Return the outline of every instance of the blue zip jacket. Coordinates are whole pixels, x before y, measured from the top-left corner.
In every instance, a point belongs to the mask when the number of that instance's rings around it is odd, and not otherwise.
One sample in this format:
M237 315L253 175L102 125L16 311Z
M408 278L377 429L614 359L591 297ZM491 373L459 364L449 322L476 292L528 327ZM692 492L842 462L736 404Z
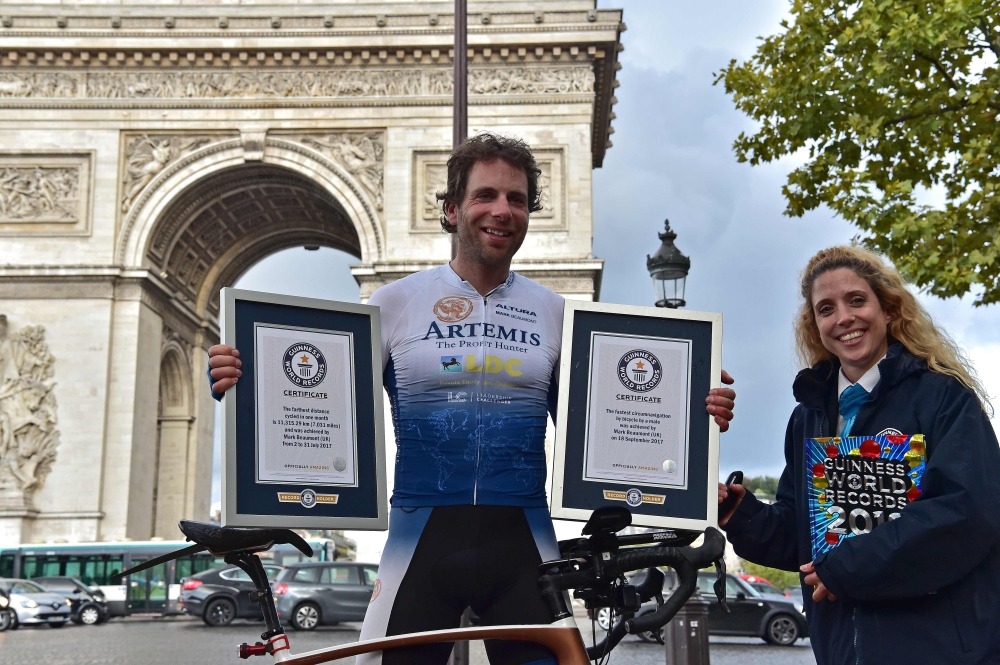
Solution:
M887 522L868 534L848 539L816 559L815 566L820 578L838 600L813 603L810 588L802 584L810 637L818 665L919 663L975 664L1000 663L1000 498L1000 448L994 430L974 394L953 378L933 371L898 343L893 343L879 367L881 379L860 409L852 431L855 435L883 433L925 434L928 459L922 482L924 494L904 509L900 518ZM799 373L792 388L798 403L786 430L784 467L773 506L762 504L749 491L725 527L737 555L759 564L794 572L811 560L804 451L804 439L835 435L839 361L824 361Z

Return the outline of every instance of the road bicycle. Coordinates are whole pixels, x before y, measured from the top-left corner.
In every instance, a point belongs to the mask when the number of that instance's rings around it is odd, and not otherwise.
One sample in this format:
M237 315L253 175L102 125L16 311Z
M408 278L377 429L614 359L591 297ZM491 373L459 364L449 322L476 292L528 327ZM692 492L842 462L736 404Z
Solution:
M256 585L250 599L261 606L266 626L259 643L239 645L238 654L241 659L270 655L276 663L287 665L316 665L366 653L404 647L465 640L494 639L534 642L550 649L561 665L586 665L593 660L603 660L627 634L658 633L697 589L697 570L715 564L718 577L713 587L720 603L728 612L725 597L724 537L713 527L706 530L700 547L689 547L701 533L669 530L638 534L617 535L632 522L627 508L607 507L595 510L582 531L583 537L559 542L561 559L540 564L539 588L554 618L549 625L476 626L398 635L295 654L277 617L272 590L258 554L277 544L290 544L309 557L313 549L298 535L289 529L224 527L186 520L179 523L180 530L194 545L157 558L123 572L121 578L178 557L206 550L245 571ZM586 647L568 601L569 590L591 610L607 607L612 611L612 627L599 643ZM662 596L664 576L658 567L671 567L677 572L678 586L667 599ZM625 573L647 568L644 580L636 586L628 583ZM636 617L641 604L656 597L658 610Z

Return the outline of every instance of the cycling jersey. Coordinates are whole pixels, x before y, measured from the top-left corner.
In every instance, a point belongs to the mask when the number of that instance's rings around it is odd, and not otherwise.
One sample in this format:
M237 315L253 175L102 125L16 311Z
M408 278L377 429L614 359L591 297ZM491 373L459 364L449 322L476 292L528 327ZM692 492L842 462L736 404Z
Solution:
M560 355L563 299L545 287L511 271L506 281L484 296L446 265L408 276L375 291L368 303L380 306L385 389L389 392L397 444L393 506L412 507L475 504L539 507L546 506L544 481L546 473L544 441L548 411L554 412L556 391L555 375Z

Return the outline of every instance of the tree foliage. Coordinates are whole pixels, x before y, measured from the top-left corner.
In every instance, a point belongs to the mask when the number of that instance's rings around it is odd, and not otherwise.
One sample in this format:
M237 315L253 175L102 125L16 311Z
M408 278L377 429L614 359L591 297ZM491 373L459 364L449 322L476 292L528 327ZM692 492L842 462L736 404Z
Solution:
M743 486L755 494L761 494L769 496L773 498L776 494L778 482L778 478L770 476L766 476L752 477L748 476L744 478Z
M790 174L784 189L788 215L799 216L824 204L858 227L862 242L890 257L913 281L937 296L963 295L976 286L978 306L1000 300L1000 0L792 0L791 21L782 21L782 32L762 39L755 54L743 64L734 60L718 75L737 107L759 123L755 134L742 133L733 146L739 160L757 164L800 152L809 159ZM931 188L946 195L942 206L922 203L919 194Z

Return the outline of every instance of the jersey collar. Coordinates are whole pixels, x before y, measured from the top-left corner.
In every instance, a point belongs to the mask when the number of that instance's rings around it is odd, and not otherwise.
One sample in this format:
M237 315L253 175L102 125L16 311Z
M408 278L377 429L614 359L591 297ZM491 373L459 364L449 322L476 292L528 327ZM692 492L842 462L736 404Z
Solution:
M478 291L469 283L461 278L450 265L449 262L439 268L441 279L451 286L470 292L478 296ZM486 294L486 298L498 295L511 288L516 280L516 273L512 270L510 270L507 279L502 283Z

